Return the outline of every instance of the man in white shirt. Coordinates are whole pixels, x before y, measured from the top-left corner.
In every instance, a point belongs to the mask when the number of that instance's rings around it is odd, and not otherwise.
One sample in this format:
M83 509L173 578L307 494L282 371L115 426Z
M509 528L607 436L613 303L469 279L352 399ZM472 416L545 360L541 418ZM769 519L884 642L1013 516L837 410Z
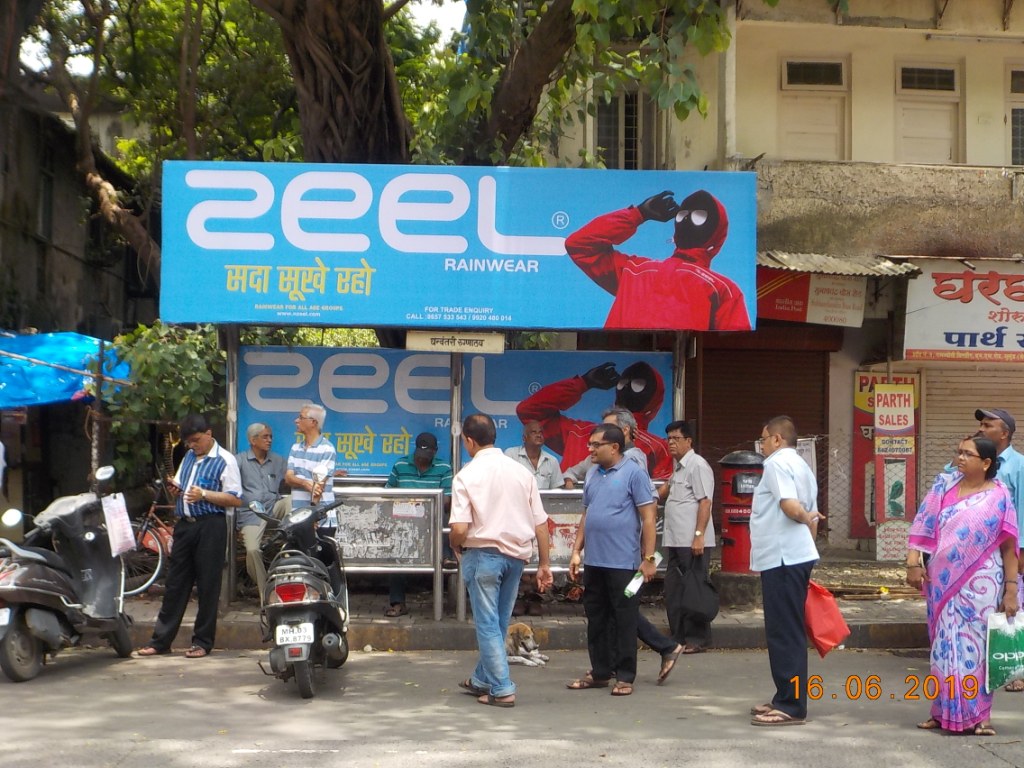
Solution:
M688 423L681 420L667 424L666 432L669 451L674 460L674 470L670 480L658 489L659 496L665 502L663 544L667 552L667 568L677 567L684 577L691 569L698 569L705 581L708 576L710 553L705 550L715 548L715 534L711 513L714 490L714 473L708 462L694 451L692 432ZM702 653L708 645L711 625L702 617L684 613L677 615L670 611L670 621L676 640L684 645L682 654ZM670 592L670 583L666 580L666 604L672 605L678 602Z
M794 423L788 416L778 416L765 423L759 443L765 457L763 475L753 495L750 529L751 548L750 569L761 574L765 629L770 665L776 692L771 702L752 708L752 724L762 726L803 725L807 714L807 643L805 627L805 605L811 572L818 558L815 542L820 515L817 510L817 482L807 463L796 453L797 431Z
M522 445L506 449L504 454L515 460L533 473L535 477L540 491L563 488L564 479L557 458L553 455L543 450L544 440L544 432L541 423L534 420L524 423Z

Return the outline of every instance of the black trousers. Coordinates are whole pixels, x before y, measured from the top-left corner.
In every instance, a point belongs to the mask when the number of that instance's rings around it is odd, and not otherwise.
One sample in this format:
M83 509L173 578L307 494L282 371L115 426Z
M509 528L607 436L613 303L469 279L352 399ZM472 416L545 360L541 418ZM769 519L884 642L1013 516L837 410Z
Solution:
M765 629L771 672L776 691L771 703L774 708L798 719L806 718L807 706L808 644L805 627L805 606L810 575L816 560L794 565L786 565L761 572Z
M635 571L587 566L583 572L583 605L588 622L587 629L588 649L593 679L602 680L610 679L614 674L620 682L631 683L635 681L637 665L637 641L639 610L639 595L628 598L623 593Z
M672 628L676 640L682 644L703 648L708 646L710 639L710 623L701 618L688 614L683 614L680 626ZM695 559L691 547L668 547L667 567L677 566L684 576L693 568L699 569L703 578L708 578L710 555L706 548L702 556ZM671 599L666 594L666 600Z
M211 651L214 645L218 607L227 540L226 522L224 515L207 515L190 522L182 519L175 526L165 594L156 622L150 645L160 651L166 651L171 648L188 604L193 586L197 589L197 611L191 644Z

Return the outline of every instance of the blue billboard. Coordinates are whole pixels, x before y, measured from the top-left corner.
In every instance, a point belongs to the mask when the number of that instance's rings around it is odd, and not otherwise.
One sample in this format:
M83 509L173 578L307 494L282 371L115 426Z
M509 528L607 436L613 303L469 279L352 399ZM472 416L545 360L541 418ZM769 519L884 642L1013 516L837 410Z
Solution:
M412 452L412 440L425 430L438 438L440 458L451 457L450 392L451 355L400 350L267 347L241 347L239 363L239 449L248 448L244 430L255 421L270 425L274 433L273 451L286 456L296 437L294 419L305 402L322 404L328 410L323 432L337 449L337 467L353 475L387 475L396 460ZM497 355L463 355L462 413L484 412L492 416L498 425L497 444L501 449L521 445L524 422L537 420L544 427L546 449L558 457L564 469L588 456L586 444L593 423L601 421L601 412L617 404L630 409L638 423L637 443L649 456L653 472L664 477L672 470L664 439L664 427L672 419L670 353L518 351Z
M461 329L591 329L750 330L756 317L754 173L207 162L169 161L163 169L163 241L160 312L165 321Z

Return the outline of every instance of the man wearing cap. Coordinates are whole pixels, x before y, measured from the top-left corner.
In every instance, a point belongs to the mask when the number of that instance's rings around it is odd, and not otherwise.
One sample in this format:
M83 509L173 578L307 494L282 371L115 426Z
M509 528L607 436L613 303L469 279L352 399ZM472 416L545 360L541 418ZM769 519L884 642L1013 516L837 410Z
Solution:
M1007 410L996 408L980 408L975 411L975 417L979 422L979 431L987 438L995 442L999 460L996 476L1008 489L1017 513L1018 531L1024 523L1024 455L1016 451L1012 445L1012 440L1015 430L1015 419ZM1013 692L1024 692L1024 679L1016 679L1008 683L1005 690Z
M504 454L515 460L533 473L536 479L539 490L548 490L562 488L565 482L556 457L542 449L544 442L544 430L539 421L531 420L525 423L523 429L523 445L506 449Z
M434 435L428 432L423 432L416 436L413 453L398 460L392 468L385 487L390 488L417 489L443 489L445 494L445 522L447 525L447 510L449 506L452 486L453 472L450 464L437 460L438 441ZM386 617L399 617L407 614L406 597L406 576L402 574L394 574L389 577L389 606L385 611Z

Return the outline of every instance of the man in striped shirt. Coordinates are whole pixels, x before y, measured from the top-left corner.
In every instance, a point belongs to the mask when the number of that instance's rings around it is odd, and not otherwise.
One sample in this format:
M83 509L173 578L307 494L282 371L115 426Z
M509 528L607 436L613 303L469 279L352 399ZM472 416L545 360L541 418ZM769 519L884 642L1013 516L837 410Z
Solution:
M292 509L334 502L333 483L336 458L335 448L322 434L326 413L325 407L312 403L305 403L295 421L296 429L304 437L292 446L288 457L285 481L292 489ZM336 513L332 510L320 526L325 535L331 536L337 526ZM313 472L324 473L326 480L314 483Z
M174 530L174 545L171 553L164 597L149 644L135 652L138 656L145 657L168 653L177 634L194 586L196 587L198 604L191 645L185 656L191 659L208 656L214 645L219 595L227 541L226 507L240 507L242 490L238 465L233 455L218 444L205 417L190 413L179 425L180 440L188 449L173 479L168 479L167 488L176 499L177 523Z

